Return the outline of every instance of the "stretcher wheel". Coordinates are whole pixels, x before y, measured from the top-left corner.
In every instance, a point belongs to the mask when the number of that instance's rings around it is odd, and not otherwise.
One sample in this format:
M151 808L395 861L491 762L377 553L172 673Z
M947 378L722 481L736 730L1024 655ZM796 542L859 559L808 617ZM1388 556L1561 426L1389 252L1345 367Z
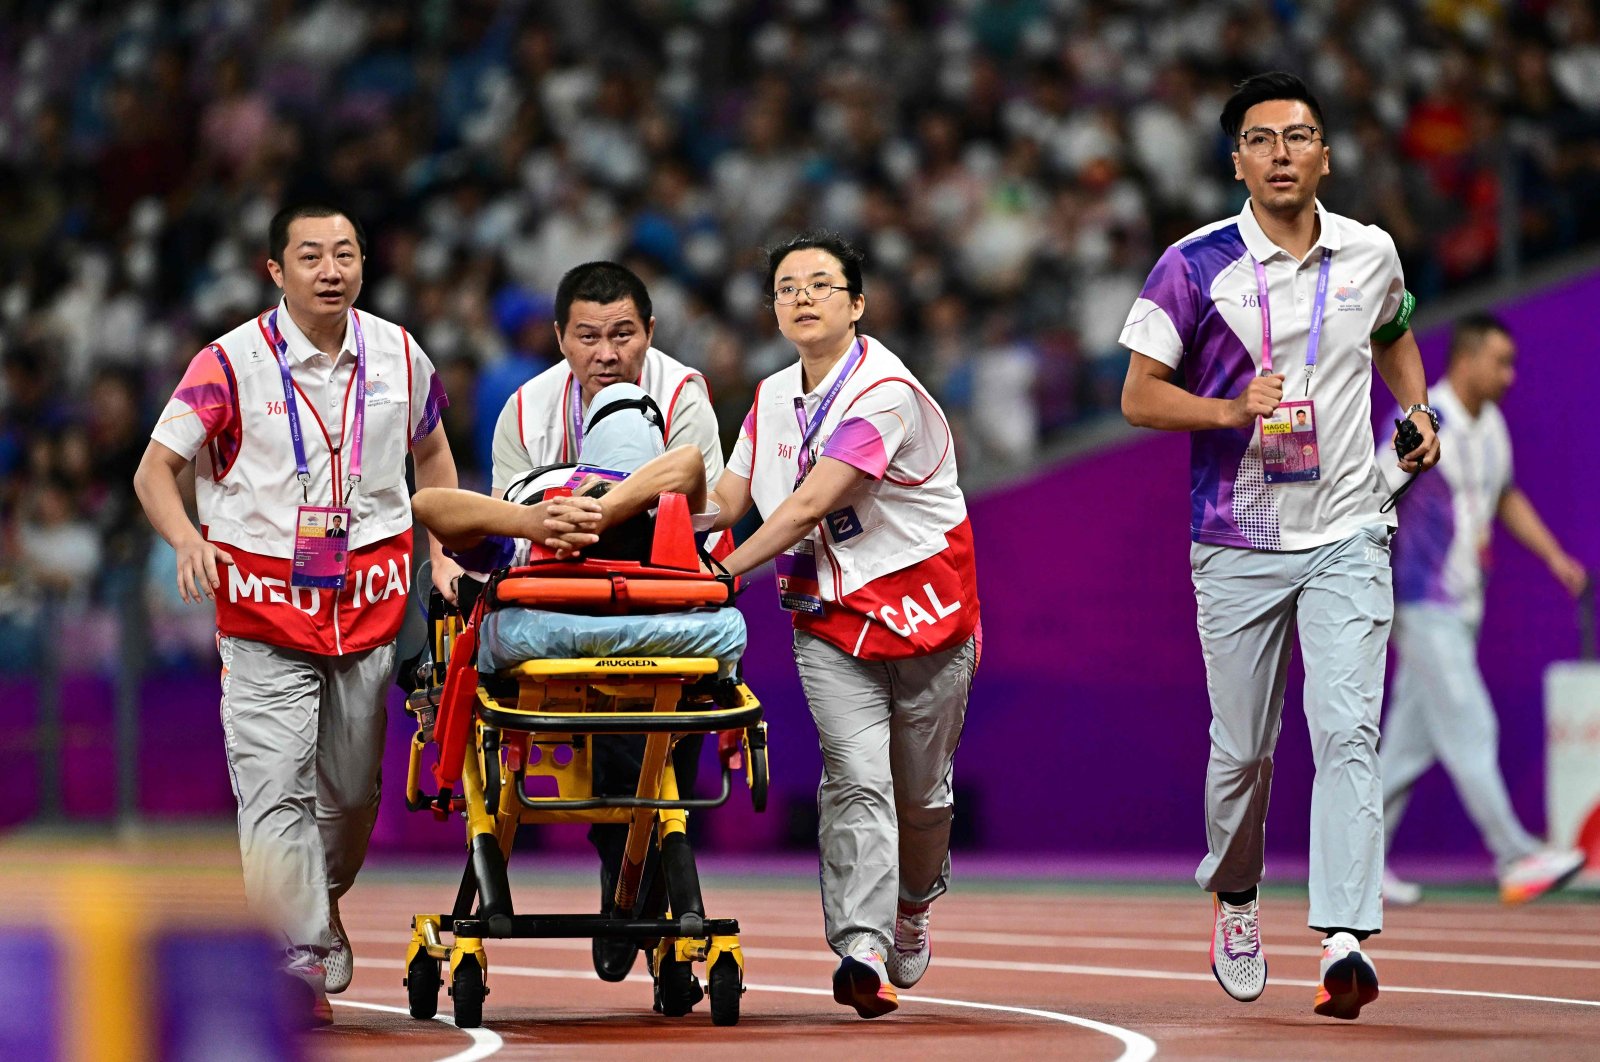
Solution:
M769 780L768 750L764 745L758 746L752 745L748 750L751 764L750 775L750 784L753 809L759 813L765 810L767 803Z
M681 1017L688 1014L703 997L704 993L693 971L692 963L669 957L660 963L656 978L656 1003L663 1015L669 1017Z
M475 956L468 954L463 955L456 967L452 982L451 994L453 999L455 1024L459 1028L475 1028L481 1026L483 1005L487 990L483 972Z
M405 982L408 998L410 1016L419 1020L430 1020L436 1015L438 1006L438 992L442 984L438 961L424 952L420 952L410 961Z
M717 1026L733 1026L739 1021L741 996L743 990L741 971L737 961L732 954L724 954L717 959L708 975L708 988L710 999L710 1008L713 1024Z

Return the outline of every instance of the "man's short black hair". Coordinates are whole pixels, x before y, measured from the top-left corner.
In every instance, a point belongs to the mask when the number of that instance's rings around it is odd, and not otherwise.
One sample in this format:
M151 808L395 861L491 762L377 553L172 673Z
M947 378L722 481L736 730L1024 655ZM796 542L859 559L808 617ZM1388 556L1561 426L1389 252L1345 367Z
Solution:
M863 293L862 269L864 254L839 233L813 229L767 249L768 266L767 295L771 297L778 269L784 258L797 251L814 248L827 252L840 261L849 295L853 298Z
M585 301L606 305L620 301L625 298L631 299L640 316L641 324L648 328L652 315L652 304L645 284L633 271L622 265L609 261L593 261L574 267L563 276L558 285L555 298L554 317L558 332L564 335L572 302Z
M1449 351L1449 362L1454 363L1460 356L1476 352L1490 335L1497 333L1510 337L1510 331L1503 321L1497 316L1484 312L1465 315L1457 321L1452 333Z
M282 266L289 238L289 229L293 221L306 218L344 217L349 221L354 231L361 256L365 258L368 252L367 238L360 221L350 212L324 201L308 200L286 205L273 216L269 225L268 246L269 258Z
M1220 124L1230 141L1236 144L1241 133L1245 115L1254 105L1275 100L1296 100L1302 102L1311 110L1324 144L1328 143L1328 132L1323 123L1322 110L1314 95L1299 77L1285 72L1275 71L1252 76L1239 83L1234 93L1227 101L1221 113Z

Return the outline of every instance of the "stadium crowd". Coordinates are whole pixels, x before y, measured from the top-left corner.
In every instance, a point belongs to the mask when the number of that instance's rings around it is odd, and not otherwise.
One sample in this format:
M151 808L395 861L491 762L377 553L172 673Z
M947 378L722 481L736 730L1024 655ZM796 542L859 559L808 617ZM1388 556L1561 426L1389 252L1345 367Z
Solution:
M755 382L789 358L761 289L762 242L814 224L840 229L869 251L867 330L901 353L951 414L963 460L1024 467L1044 440L1115 407L1127 358L1115 343L1123 318L1159 248L1242 202L1214 116L1233 83L1262 68L1301 70L1322 94L1334 163L1328 205L1394 233L1413 290L1424 299L1600 237L1600 21L1586 0L1238 0L840 0L386 3L381 0L174 0L125 3L19 0L0 35L0 507L0 623L23 666L45 595L79 620L92 656L94 618L126 588L148 586L159 650L178 657L206 652L210 615L181 617L164 549L152 551L129 486L153 416L198 347L274 299L264 268L266 220L285 197L317 192L346 204L372 235L363 305L410 327L442 370L451 400L444 422L466 486L485 486L494 416L513 389L557 356L550 317L555 280L578 261L614 257L647 278L658 317L656 345L707 373L725 433L738 427Z

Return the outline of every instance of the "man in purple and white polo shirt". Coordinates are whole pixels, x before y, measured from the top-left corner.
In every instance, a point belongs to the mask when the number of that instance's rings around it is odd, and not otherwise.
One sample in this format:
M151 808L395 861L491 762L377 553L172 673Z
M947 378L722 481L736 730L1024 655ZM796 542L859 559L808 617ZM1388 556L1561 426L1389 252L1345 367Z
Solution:
M1381 511L1385 493L1372 448L1369 389L1374 364L1424 440L1399 461L1407 473L1433 466L1439 455L1421 360L1408 324L1412 306L1393 242L1384 231L1329 213L1315 199L1330 158L1319 105L1298 77L1273 72L1245 80L1224 107L1220 122L1234 145L1233 168L1250 193L1241 214L1203 228L1168 249L1154 268L1120 336L1133 353L1121 401L1130 424L1192 433L1191 561L1212 711L1206 804L1208 850L1195 879L1216 897L1211 966L1224 990L1242 1002L1259 998L1267 978L1258 925L1257 886L1263 874L1265 818L1292 636L1298 629L1306 674L1305 705L1316 765L1311 827L1309 924L1324 936L1316 1013L1349 1019L1377 995L1377 974L1358 943L1381 928L1382 806L1376 747L1386 645L1393 611L1388 544L1394 522Z
M1491 531L1497 517L1516 539L1544 561L1552 575L1576 597L1589 580L1583 565L1564 551L1513 479L1510 435L1497 403L1513 381L1516 347L1502 322L1480 314L1456 323L1446 378L1432 388L1452 460L1405 495L1400 508L1405 527L1394 554L1397 662L1381 752L1386 838L1391 842L1416 781L1436 762L1442 763L1497 865L1502 899L1511 905L1526 902L1566 883L1582 869L1587 859L1582 850L1546 848L1518 822L1499 768L1496 713L1477 663L1477 636L1483 612L1483 591ZM1420 887L1385 874L1384 895L1388 903L1416 903L1421 897Z

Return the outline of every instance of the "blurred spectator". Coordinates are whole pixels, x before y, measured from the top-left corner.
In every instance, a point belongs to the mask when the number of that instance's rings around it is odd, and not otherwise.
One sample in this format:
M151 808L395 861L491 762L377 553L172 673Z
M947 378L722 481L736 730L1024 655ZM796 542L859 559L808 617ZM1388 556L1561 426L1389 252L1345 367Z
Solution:
M204 336L272 302L258 234L281 199L315 185L336 188L374 233L364 304L413 328L451 380L446 426L467 482L487 468L488 410L555 358L548 304L560 275L587 259L621 258L648 277L664 347L707 371L724 431L736 431L755 382L789 360L762 291L760 244L815 224L836 225L868 249L872 283L864 328L899 350L948 410L966 466L1026 463L1051 436L1116 406L1121 368L1114 327L1158 249L1241 201L1215 115L1233 80L1271 66L1303 71L1329 87L1330 208L1384 225L1396 238L1412 289L1425 297L1600 237L1600 22L1588 0L1476 0L1405 5L1356 0L1271 4L1201 0L880 0L870 4L467 1L428 8L361 0L258 4L181 0L161 5L64 3L13 5L0 45L0 339L5 371L0 447L0 612L33 592L19 554L20 529L74 541L92 527L103 570L72 591L105 606L147 562L142 524L126 508L127 450Z

